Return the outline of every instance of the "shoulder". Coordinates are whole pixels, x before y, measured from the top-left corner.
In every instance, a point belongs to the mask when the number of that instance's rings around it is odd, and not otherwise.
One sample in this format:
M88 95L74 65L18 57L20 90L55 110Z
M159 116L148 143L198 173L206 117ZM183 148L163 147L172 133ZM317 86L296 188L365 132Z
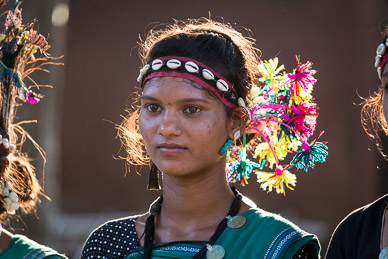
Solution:
M346 220L350 220L359 217L369 217L376 214L378 212L386 207L388 203L388 195L385 195L374 201L373 202L359 208L350 213L345 219Z
M82 258L92 258L97 255L104 255L100 258L108 258L120 256L124 256L130 250L138 245L138 239L135 227L135 221L138 216L132 216L130 217L122 218L114 220L109 221L103 224L94 230L89 236L83 248L82 254Z
M58 258L68 258L65 256L60 254L56 251L46 246L40 244L30 239L25 236L16 234L12 238L10 246L6 249L0 254L1 258L27 258L25 259L34 258L48 258L53 259Z
M378 222L378 217L384 210L388 203L388 194L382 197L371 203L357 209L350 213L340 222L335 231L335 234L340 234L352 232L356 232L360 225L360 223L365 224L371 224L375 226Z
M252 230L252 231L256 232L260 229L264 229L270 234L277 235L283 232L293 232L297 235L304 236L304 235L313 236L301 229L295 224L282 216L278 214L272 213L259 208L253 208L244 213L247 219L250 222L249 226Z
M320 251L320 245L316 236L305 231L298 227L297 225L280 215L257 208L254 211L254 215L256 219L256 226L260 225L260 229L268 235L268 242L270 242L266 252L265 258L291 258L302 248L309 250L313 258L318 258Z
M320 250L320 246L318 240L315 236L304 231L290 221L279 215L257 208L252 208L242 214L246 219L246 223L241 227L237 229L229 229L226 235L223 236L222 242L228 247L236 247L236 237L238 236L240 250L238 252L239 256L243 258L249 258L254 255L255 258L292 258L300 248L305 247L314 252L317 259Z
M368 243L369 251L375 250L379 250L379 240L381 228L383 214L388 202L388 194L370 203L357 209L347 215L337 226L331 238L326 257L329 258L339 258L336 256L341 255L343 258L347 256L354 256L357 252L359 243L365 247Z

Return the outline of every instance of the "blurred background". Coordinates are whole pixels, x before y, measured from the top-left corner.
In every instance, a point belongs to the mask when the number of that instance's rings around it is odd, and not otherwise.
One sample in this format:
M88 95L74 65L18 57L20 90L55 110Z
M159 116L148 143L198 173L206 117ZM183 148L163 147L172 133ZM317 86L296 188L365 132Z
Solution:
M251 30L264 60L277 56L289 72L295 67L295 54L301 55L302 61L313 61L318 82L313 93L320 108L316 133L326 130L321 140L328 140L329 154L326 164L318 164L309 173L297 172L298 182L295 191L287 190L286 196L263 192L253 178L247 186L238 188L264 209L283 215L320 238L324 255L331 234L340 220L353 210L372 201L388 192L388 167L364 132L360 122L360 99L377 90L379 83L374 64L375 51L380 41L380 24L388 21L388 2L384 0L333 0L319 1L297 0L238 0L189 1L69 0L25 0L22 5L25 23L38 17L37 26L52 46L50 53L54 56L64 55L64 66L50 67L51 74L35 73L32 78L39 83L53 85L54 89L41 89L45 96L39 105L21 107L18 119L38 119L38 124L30 124L26 129L48 154L43 176L43 162L33 147L27 143L24 150L33 156L40 178L51 201L43 198L36 215L14 218L8 227L67 254L71 258L79 258L83 243L93 229L109 219L145 212L153 199L161 193L146 191L148 169L140 171L143 175L136 174L135 168L126 174L125 162L119 158L123 156L115 127L126 114L125 108L130 108L140 65L136 44L151 28L160 23L172 23L174 19L209 17Z

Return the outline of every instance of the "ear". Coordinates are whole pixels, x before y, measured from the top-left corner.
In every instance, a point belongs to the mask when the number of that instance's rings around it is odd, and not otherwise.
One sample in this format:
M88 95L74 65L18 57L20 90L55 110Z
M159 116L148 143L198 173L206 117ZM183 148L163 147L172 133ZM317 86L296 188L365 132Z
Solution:
M247 125L249 118L249 113L247 109L240 107L236 108L234 108L231 112L228 117L227 125L228 133L229 138L235 140L235 136L237 139L241 136L242 136Z

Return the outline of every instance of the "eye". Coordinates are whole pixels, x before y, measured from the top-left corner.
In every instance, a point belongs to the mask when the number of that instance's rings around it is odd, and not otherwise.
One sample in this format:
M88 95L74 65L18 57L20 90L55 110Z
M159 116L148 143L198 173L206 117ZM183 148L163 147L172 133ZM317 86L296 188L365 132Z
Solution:
M159 112L161 111L161 107L155 104L149 104L144 107L150 112Z
M194 114L200 112L201 110L199 107L195 106L189 106L185 108L184 112L190 114Z

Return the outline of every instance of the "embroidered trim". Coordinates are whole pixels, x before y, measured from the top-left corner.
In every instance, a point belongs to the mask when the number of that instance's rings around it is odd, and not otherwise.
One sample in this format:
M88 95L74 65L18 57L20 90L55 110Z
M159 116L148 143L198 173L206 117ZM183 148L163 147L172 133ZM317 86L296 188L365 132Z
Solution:
M61 258L66 258L56 252L50 249L46 249L44 250L37 248L28 253L28 254L23 257L23 259L43 259L49 256L57 256Z
M269 257L268 256L268 254L271 248L275 242L279 237L279 236L283 234L283 232L287 231L289 229L285 229L277 235L273 240L270 245L264 257L265 258Z
M163 246L154 248L153 251L160 251L171 252L175 252L179 253L192 255L198 253L201 249L202 248L201 246L189 245L166 245L168 246ZM130 257L132 257L138 255L138 254L143 255L144 252L142 251L135 251L125 256Z
M284 249L284 247L294 239L294 236L298 234L297 231L294 231L286 236L280 243L277 247L272 257L273 258L277 258L279 254L280 254L282 249Z
M197 253L201 250L202 247L196 246L183 246L179 245L177 246L169 246L156 248L153 250L158 251L170 251L184 253L186 254Z
M265 259L268 258L275 259L273 258L278 258L288 245L294 240L300 237L302 234L291 227L290 227L286 229L285 229L278 234L271 243L264 257Z

